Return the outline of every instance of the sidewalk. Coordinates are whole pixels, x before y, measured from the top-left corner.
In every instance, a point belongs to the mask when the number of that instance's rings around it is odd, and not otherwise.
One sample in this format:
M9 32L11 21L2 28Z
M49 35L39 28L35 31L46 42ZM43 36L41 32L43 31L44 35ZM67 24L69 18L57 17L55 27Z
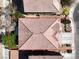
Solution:
M3 55L3 59L9 59L9 49L5 49L4 45L2 45Z

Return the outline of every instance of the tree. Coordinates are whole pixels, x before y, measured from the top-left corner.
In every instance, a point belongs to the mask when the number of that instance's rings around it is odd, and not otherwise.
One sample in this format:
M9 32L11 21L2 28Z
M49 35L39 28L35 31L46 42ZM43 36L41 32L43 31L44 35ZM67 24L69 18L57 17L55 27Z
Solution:
M2 42L4 45L6 47L10 49L15 49L16 47L16 33L10 33L9 38L9 42L8 39L8 32L7 34L3 35L5 34L2 34Z
M62 14L66 16L70 14L69 13L70 9L67 7L63 7L63 13Z

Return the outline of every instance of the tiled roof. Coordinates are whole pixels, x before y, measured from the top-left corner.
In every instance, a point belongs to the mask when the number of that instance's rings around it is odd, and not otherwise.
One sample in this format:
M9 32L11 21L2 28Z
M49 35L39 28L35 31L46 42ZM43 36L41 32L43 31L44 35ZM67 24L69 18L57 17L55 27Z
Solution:
M55 13L59 12L60 6L61 8L59 0L23 0L24 8L24 12L54 12Z
M59 28L60 30L59 22L60 18L53 17L53 19L51 15L51 17L45 18L46 17L42 18L43 17L38 18L34 19L36 18L20 18L19 21L19 49L22 50L32 50L39 49L37 50L42 49L57 49L59 47L58 36L58 35L60 31Z
M35 34L31 36L27 42L25 42L25 44L19 49L24 50L33 50L38 49L38 50L42 49L40 50L45 49L43 50L47 49L51 49L54 48L55 50L55 47L49 42L51 41L46 40L48 39L43 36L45 35L39 34Z

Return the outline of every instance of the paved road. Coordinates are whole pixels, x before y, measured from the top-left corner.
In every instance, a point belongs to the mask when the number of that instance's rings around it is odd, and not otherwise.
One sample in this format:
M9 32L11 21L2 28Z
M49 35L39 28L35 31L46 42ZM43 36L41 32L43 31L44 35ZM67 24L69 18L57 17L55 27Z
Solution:
M79 3L78 3L74 11L73 17L75 22L76 27L75 25L76 31L76 35L75 33L76 37L75 35L75 40L76 52L76 59L79 59Z

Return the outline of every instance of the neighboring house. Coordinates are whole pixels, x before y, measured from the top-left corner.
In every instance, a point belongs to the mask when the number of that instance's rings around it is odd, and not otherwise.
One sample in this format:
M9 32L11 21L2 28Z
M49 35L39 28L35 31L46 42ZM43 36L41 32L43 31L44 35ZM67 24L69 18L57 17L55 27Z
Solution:
M28 12L33 13L33 12L36 13L34 12L39 13L37 12L41 13L46 12L44 13L51 12L54 14L59 13L57 14L61 13L61 7L60 0L13 0L13 4L17 6L18 11L26 13L30 13ZM20 3L17 3L18 2Z
M59 1L57 0L23 0L24 5L23 3L24 7L24 12L46 12L59 13L60 11L60 6L61 6Z

